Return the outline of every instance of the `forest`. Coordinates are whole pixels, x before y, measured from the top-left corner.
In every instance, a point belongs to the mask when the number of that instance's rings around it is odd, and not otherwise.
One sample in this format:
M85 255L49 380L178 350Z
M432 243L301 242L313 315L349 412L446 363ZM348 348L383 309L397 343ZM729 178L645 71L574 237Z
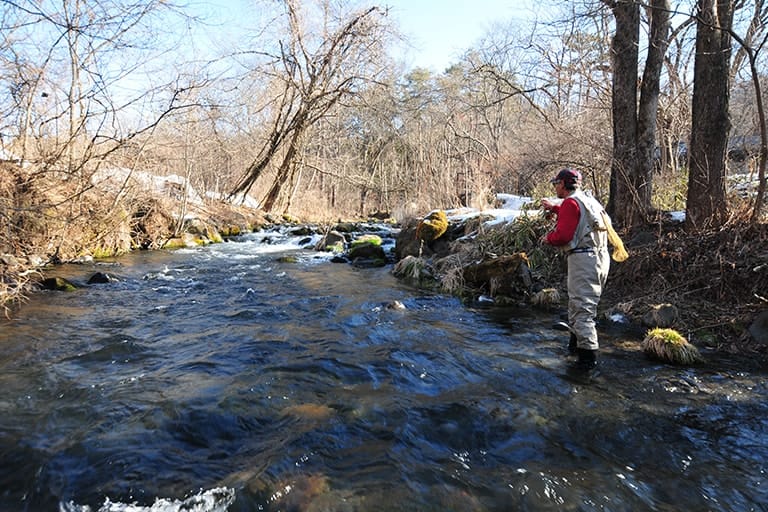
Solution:
M161 0L0 0L0 133L2 137L0 180L0 250L5 264L0 293L12 298L35 263L67 260L83 254L108 257L136 247L131 234L138 220L161 208L180 230L187 209L185 188L201 192L211 209L254 205L262 212L323 223L384 213L398 221L439 208L492 206L496 192L540 198L551 193L548 178L565 166L583 171L587 187L604 203L625 240L647 231L663 239L669 212L686 212L674 244L711 245L717 264L759 268L766 260L765 198L768 139L764 106L768 9L763 0L611 0L543 1L527 22L501 19L442 72L407 67L397 56L404 39L385 2L314 0L254 1L246 29L233 37L189 5ZM637 252L635 268L623 270L626 286L613 287L621 294L644 279L640 272L680 272L659 261L678 249L653 247L650 253ZM713 297L741 303L751 315L768 302L754 286ZM167 178L168 196L163 204L132 183L138 174ZM719 247L739 246L740 239L757 243L747 255L734 249L725 262Z

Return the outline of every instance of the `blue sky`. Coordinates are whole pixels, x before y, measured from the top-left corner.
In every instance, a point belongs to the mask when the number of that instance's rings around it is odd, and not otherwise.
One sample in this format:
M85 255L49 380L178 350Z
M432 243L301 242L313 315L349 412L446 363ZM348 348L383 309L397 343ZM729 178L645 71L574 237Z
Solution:
M411 46L405 59L409 65L428 68L436 72L440 72L457 60L459 56L487 33L495 23L506 23L512 20L523 20L532 17L531 0L382 0L381 3L391 7L390 15L397 19L401 30L410 40Z
M368 0L391 8L390 15L396 22L404 36L408 38L410 45L404 48L400 56L408 67L424 67L439 73L456 61L465 50L471 47L490 30L495 23L506 24L512 20L522 21L531 18L533 11L540 2L536 0ZM254 0L191 0L190 5L196 13L206 15L211 23L227 29L218 33L214 27L208 34L213 40L236 38L243 28L254 23Z

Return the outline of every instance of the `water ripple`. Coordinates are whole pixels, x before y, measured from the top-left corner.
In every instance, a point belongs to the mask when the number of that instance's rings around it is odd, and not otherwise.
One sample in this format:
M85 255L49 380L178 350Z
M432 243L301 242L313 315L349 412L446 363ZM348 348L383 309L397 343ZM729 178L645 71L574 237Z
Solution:
M767 502L768 418L765 375L735 367L690 370L658 365L632 353L611 350L611 336L632 336L626 333L605 334L601 376L587 386L566 377L563 334L551 330L552 314L523 309L467 307L458 299L411 289L393 279L388 269L364 269L315 261L313 252L301 252L289 237L275 237L269 253L260 253L265 236L185 251L138 253L120 261L120 281L65 294L36 295L17 318L0 326L0 461L0 510L128 511L427 510L756 510ZM298 251L297 264L275 261L277 250ZM64 267L74 278L90 269ZM388 309L395 300L405 308Z

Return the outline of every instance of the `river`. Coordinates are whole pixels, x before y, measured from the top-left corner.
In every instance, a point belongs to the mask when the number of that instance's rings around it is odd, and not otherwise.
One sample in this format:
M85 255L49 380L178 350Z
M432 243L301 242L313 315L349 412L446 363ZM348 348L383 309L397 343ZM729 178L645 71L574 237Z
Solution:
M102 511L583 511L768 510L768 382L765 371L707 352L708 365L693 370L651 362L625 342L638 340L635 330L603 325L601 373L590 382L570 378L565 371L565 336L552 328L553 314L529 309L466 304L452 297L414 289L394 279L390 268L360 269L298 246L298 239L275 232L249 235L237 241L174 251L139 252L108 262L61 266L54 273L83 284L95 271L114 275L118 281L84 286L74 292L38 292L0 327L0 511Z

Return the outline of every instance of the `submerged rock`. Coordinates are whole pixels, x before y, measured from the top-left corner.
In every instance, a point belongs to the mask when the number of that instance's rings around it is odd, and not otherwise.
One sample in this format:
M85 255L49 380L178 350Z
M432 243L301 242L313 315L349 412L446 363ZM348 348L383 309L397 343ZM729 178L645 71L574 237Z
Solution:
M88 279L88 284L103 284L118 281L118 279L108 274L101 272L96 272Z
M42 280L40 283L41 288L46 290L61 291L74 291L78 288L76 285L64 278L58 277L50 277Z
M350 248L348 252L348 258L351 260L353 265L361 267L378 267L386 265L387 261L386 255L384 249L379 245L367 242L361 244L355 245Z

